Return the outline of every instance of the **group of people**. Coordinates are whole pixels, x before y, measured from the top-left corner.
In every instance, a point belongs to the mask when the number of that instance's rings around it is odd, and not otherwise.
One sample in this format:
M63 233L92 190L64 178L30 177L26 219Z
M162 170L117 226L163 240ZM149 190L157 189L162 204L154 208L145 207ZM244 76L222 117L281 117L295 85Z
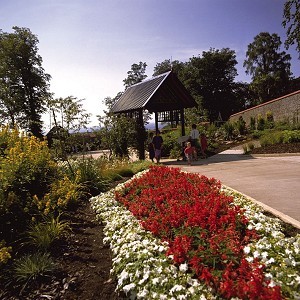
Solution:
M204 133L202 131L201 135L196 127L196 124L192 124L192 129L189 136L189 140L186 142L186 146L184 150L184 153L189 165L191 165L192 160L198 160L198 150L200 147L202 159L207 157L206 151L208 146L207 139Z
M207 139L204 133L200 134L197 128L196 129L196 124L193 124L189 137L188 141L186 142L186 146L184 149L184 154L187 161L190 166L191 162L198 159L198 149L201 149L201 157L206 159L207 155L206 153L208 144ZM153 132L150 132L149 136L148 145L149 157L154 163L154 158L158 164L161 158L161 154L163 142L163 139L160 134L160 130L157 130L155 136Z
M186 146L184 150L184 153L189 165L191 165L192 160L198 160L198 150L200 147L201 151L201 155L203 159L207 157L206 151L208 146L207 139L204 133L200 134L196 127L196 124L192 124L192 129L190 133L189 139L186 143Z

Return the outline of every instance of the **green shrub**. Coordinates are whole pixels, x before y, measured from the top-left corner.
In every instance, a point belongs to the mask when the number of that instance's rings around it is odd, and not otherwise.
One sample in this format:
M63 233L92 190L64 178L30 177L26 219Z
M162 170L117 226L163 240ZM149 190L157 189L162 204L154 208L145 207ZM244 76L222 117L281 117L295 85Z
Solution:
M60 220L60 215L56 217L53 216L43 217L43 221L31 224L29 228L26 232L27 237L27 241L26 243L34 246L41 250L45 251L50 249L54 242L58 240L69 232L71 231L69 222Z
M265 129L265 122L264 118L260 115L258 115L257 120L257 130L260 130L261 131Z
M283 141L283 136L282 132L276 131L274 132L265 132L265 134L260 137L260 142L261 146L271 145L278 144L282 143Z
M108 187L108 181L104 178L103 174L103 170L108 162L105 158L94 159L90 157L84 157L84 156L76 159L72 164L72 173L68 167L67 172L69 178L72 178L72 180L76 180L78 184L83 184L89 193L95 195L100 193L106 191Z
M266 116L265 127L270 129L273 128L274 128L274 120L273 113L271 111L267 111L266 114Z
M237 121L235 125L240 135L244 135L246 132L246 123L243 118L244 117L240 116L238 121Z
M9 258L10 260L11 258L12 247L6 247L6 244L4 240L3 240L1 241L0 242L0 267L8 262Z
M252 132L256 130L256 121L255 117L250 117L250 129Z
M62 212L66 210L74 207L78 204L80 199L85 198L87 192L84 185L80 183L78 183L79 179L75 179L75 181L71 180L65 175L63 178L57 180L52 183L50 191L40 198L37 197L37 195L33 196L32 201L40 212L45 215L48 215L57 212ZM80 177L79 173L76 178Z
M171 130L167 132L162 134L163 141L162 156L165 157L169 157L171 152L173 149L178 150L182 147L181 146L177 141L178 139L181 135L180 129L179 128L175 130ZM187 134L189 134L188 132Z
M261 131L255 130L252 134L252 138L255 139L259 139L263 134L263 132Z
M288 143L293 143L300 142L300 130L286 130L282 131L274 130L276 131L265 130L261 136L260 138L260 142L262 146L269 145L279 144L283 143L287 144Z
M17 282L26 284L34 281L43 276L49 275L53 271L57 268L53 260L48 253L43 253L37 252L35 253L26 255L15 261L13 268L14 273L14 277Z
M283 143L293 143L300 142L300 130L296 130L292 131L290 130L286 130L282 132L283 136Z
M0 198L1 202L0 207L0 211L9 210L12 205L14 208L27 213L31 211L31 197L34 195L42 196L49 188L49 186L52 181L57 175L57 165L52 159L46 141L41 141L34 137L27 137L21 134L16 130L9 131L5 129L0 133L2 140L6 140L7 147L5 150L5 155L0 158L0 180L1 194Z
M234 128L234 124L228 121L229 122L227 122L222 126L224 130L225 134L224 138L226 139L224 140L231 140L233 137Z

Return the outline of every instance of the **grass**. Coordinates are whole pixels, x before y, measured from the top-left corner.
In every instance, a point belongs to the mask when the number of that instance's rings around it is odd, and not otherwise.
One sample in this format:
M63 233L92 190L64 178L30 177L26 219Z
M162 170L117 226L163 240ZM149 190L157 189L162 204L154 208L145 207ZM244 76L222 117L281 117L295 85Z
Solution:
M23 288L30 282L37 280L40 276L46 276L56 269L56 266L53 260L48 253L36 252L35 253L26 255L15 261L13 269L14 273L14 277L18 283L25 283L25 286Z
M60 220L60 216L56 217L56 218L52 216L48 217L44 217L43 222L36 223L32 224L26 232L26 234L28 237L27 244L35 246L39 249L43 251L49 250L54 241L55 241L62 237L71 231L70 224L67 222Z

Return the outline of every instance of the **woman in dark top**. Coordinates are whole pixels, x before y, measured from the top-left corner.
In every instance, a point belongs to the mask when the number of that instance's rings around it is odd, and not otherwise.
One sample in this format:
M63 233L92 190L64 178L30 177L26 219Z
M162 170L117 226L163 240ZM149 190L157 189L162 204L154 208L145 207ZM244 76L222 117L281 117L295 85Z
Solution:
M161 150L163 142L163 138L160 136L160 132L158 129L156 132L156 135L154 136L152 141L154 146L155 152L155 158L157 162L158 163L159 163L161 156Z

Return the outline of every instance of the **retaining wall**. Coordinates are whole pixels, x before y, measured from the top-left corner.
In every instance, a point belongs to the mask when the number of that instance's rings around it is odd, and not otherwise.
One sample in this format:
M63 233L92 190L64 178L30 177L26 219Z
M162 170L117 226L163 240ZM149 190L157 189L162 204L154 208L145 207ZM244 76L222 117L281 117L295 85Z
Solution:
M251 117L257 119L258 115L260 115L264 118L266 118L266 112L272 112L274 121L287 121L291 123L300 123L300 90L297 91L292 93L270 101L232 115L230 116L229 121L233 122L237 121L241 115L247 126L248 124L249 126Z

